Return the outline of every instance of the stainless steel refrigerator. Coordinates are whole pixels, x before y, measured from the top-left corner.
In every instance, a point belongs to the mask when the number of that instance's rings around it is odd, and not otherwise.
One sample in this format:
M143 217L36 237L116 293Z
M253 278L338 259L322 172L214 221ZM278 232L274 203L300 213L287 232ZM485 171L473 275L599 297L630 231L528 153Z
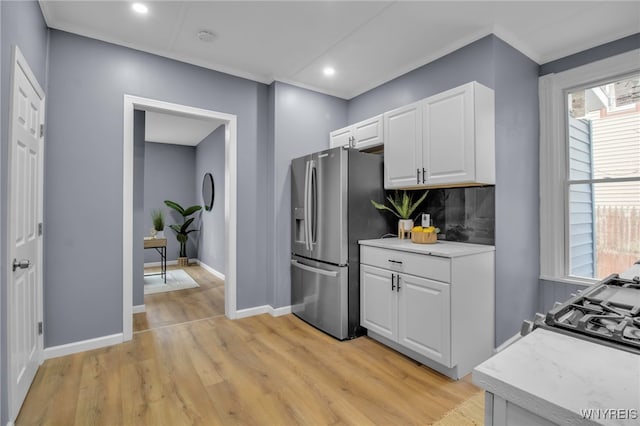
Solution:
M383 182L383 155L365 153L340 147L323 151L293 160L291 166L292 206L292 234L291 282L292 312L300 318L340 340L356 337L360 334L359 249L358 240L381 237L387 230L386 218L370 204L370 199L382 201L384 197Z

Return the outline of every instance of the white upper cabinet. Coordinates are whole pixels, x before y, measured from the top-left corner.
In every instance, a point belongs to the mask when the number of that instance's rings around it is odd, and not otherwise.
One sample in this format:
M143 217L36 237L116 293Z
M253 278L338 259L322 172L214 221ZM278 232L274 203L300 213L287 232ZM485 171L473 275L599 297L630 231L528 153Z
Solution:
M384 156L384 176L385 188L405 188L419 185L417 180L421 178L422 138L423 127L422 122L421 102L416 102L388 112L384 114Z
M432 185L461 184L495 184L494 113L494 96L492 90L475 82L472 82L428 98L423 101L423 152L422 159L425 170L425 183Z
M379 115L352 125L353 129L354 143L353 148L361 150L383 145L383 115Z
M330 148L341 146L353 148L360 150L367 149L383 145L383 120L382 115L379 115L357 123L347 127L330 132Z
M415 122L398 120L394 132L385 133L385 188L397 188L476 185L495 184L495 168L494 91L474 81L464 85L427 98L421 101L385 114L385 126L387 126L387 115L407 108L416 109L420 116L421 132L415 132L414 128ZM415 158L407 158L410 143L416 144L413 150Z
M350 126L330 132L330 148L341 147L339 146L350 147L351 145L351 141L353 136L352 127Z

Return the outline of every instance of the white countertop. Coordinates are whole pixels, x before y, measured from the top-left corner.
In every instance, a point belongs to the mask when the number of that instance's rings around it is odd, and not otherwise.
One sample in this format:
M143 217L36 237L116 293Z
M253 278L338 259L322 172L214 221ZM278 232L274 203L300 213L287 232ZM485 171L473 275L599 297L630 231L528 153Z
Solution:
M466 243L443 241L439 240L433 244L420 244L414 243L409 239L386 238L382 239L360 240L358 244L362 245L390 249L416 253L429 255L433 255L452 258L486 252L495 251L495 246Z
M593 419L592 423L583 418L580 409L607 409L634 410L640 417L640 355L542 329L537 329L475 368L473 372L473 382L484 389L555 423L564 424L640 425L640 419Z
M632 279L635 277L640 277L640 263L638 263L633 265L628 269L622 273L619 274L620 277L626 279Z

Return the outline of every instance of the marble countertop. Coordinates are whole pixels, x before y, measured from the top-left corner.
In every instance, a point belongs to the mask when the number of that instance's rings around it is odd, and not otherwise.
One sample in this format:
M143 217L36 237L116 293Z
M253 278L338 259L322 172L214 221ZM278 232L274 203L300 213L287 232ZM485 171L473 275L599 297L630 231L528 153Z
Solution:
M640 355L543 329L537 329L473 369L473 382L484 389L555 423L564 424L640 425ZM597 409L635 410L637 418L616 419L594 418L590 421L584 419L580 410Z
M432 255L451 258L470 255L479 253L495 251L495 246L466 243L443 241L439 240L433 244L420 244L414 243L409 239L386 238L382 239L360 240L358 244L362 245L410 252L421 254Z
M628 279L632 279L635 277L640 277L640 263L637 263L633 265L628 269L622 273L619 274L621 278Z

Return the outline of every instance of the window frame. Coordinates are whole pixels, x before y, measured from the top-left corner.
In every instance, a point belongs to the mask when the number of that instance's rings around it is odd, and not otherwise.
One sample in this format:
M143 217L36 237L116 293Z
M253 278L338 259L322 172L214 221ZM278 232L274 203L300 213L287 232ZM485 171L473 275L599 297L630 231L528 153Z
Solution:
M570 91L591 85L595 85L604 80L612 79L640 71L640 48L625 53L558 73L545 75L539 78L540 144L539 150L540 174L539 178L540 192L540 279L573 284L593 284L600 280L570 276L569 238L569 202L568 198L569 170L567 115L568 111L567 95Z

